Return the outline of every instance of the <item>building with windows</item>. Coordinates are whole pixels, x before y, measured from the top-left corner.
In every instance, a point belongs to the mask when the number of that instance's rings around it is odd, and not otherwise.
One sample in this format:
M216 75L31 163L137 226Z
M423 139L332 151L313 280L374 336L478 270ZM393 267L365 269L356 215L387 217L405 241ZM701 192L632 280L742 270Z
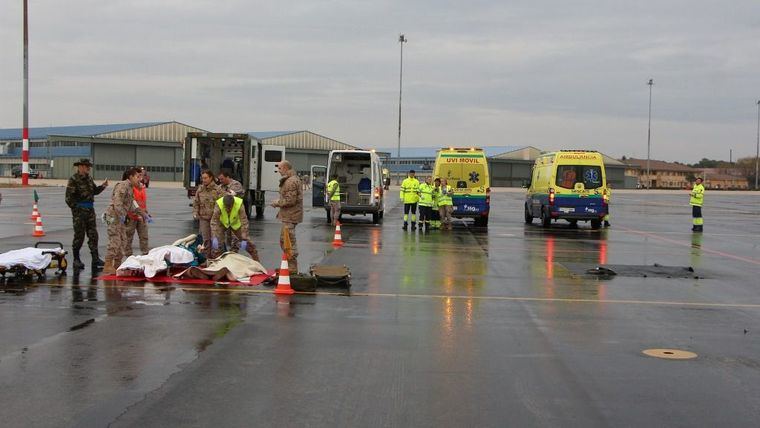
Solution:
M643 187L667 189L684 189L691 186L696 176L700 175L700 170L678 163L674 163L650 159L649 164L649 175L647 175L647 159L627 158L623 162L628 165L627 170L629 174L638 174L638 187Z
M69 126L30 128L30 169L39 173L42 178L69 178L73 172L73 163L81 158L90 158L94 163L93 176L97 179L119 180L126 169L133 166L145 166L153 180L164 181L182 181L184 172L184 142L188 132L210 132L199 128L173 121L99 125ZM252 137L258 139L263 144L286 146L286 157L301 175L309 174L311 165L326 165L329 152L333 150L361 150L361 148L305 130L298 131L248 132ZM15 169L20 171L22 146L20 128L0 129L0 176L12 176Z
M315 165L326 166L329 152L333 150L364 150L364 149L306 130L299 131L253 131L247 133L253 138L257 139L264 145L285 146L285 157L293 166L299 175L309 175L311 167Z
M749 183L747 177L743 176L741 170L734 168L703 168L701 171L701 176L704 180L704 185L706 189L725 190L745 190L749 189Z
M204 130L173 121L171 122L157 122L97 125L30 128L30 168L45 178L68 178L73 172L73 163L80 158L89 158L94 162L93 175L96 179L105 179L120 180L125 169L134 166L144 166L150 174L152 180L169 181L181 181L183 172L183 147L185 135L190 131L204 132ZM0 129L0 176L11 176L14 169L20 168L22 147L20 127L13 129Z

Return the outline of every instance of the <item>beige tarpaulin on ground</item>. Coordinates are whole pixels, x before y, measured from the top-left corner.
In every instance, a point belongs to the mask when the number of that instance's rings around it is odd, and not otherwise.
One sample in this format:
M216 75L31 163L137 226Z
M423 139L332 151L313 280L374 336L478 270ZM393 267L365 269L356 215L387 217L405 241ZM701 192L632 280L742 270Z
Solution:
M251 275L266 273L266 269L259 263L246 256L231 252L226 252L217 258L207 260L207 267L191 267L173 276L176 278L188 278L247 282Z

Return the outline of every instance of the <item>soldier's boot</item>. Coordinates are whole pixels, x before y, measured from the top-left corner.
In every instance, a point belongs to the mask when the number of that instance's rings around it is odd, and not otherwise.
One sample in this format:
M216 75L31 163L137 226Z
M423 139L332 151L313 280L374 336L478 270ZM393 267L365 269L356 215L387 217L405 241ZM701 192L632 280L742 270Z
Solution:
M104 266L102 272L103 274L110 275L115 274L116 270L115 266L114 265L114 261L112 258L106 257L104 264ZM93 263L93 268L95 265L95 263Z
M93 264L97 264L99 268L102 268L104 265L105 264L103 260L102 259L101 260L97 251L93 251L95 252L91 252L93 263Z
M73 250L73 267L75 271L83 270L85 267L84 263L81 261L80 256L80 250Z
M93 273L95 273L103 269L104 264L102 260L99 259L98 254L97 252L91 252L92 259L91 266Z

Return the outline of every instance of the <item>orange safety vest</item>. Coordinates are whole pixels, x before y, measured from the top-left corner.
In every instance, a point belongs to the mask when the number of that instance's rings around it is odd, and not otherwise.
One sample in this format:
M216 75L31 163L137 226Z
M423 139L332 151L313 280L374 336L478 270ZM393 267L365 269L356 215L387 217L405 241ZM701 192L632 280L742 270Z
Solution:
M145 187L133 187L133 192L134 198L141 210L146 211L147 209L147 195ZM130 219L137 221L141 216L130 212L128 215Z

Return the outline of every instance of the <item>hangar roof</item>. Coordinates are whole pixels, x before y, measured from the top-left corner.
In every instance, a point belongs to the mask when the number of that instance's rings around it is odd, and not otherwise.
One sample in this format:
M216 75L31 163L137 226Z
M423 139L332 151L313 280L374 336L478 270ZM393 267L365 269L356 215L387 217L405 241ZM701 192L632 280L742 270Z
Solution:
M171 122L144 122L142 123L108 124L104 125L89 125L67 126L43 127L37 127L29 128L29 138L37 140L46 138L50 135L61 135L86 137L109 133L153 126ZM0 140L21 140L22 136L22 128L10 128L6 129L0 129Z

